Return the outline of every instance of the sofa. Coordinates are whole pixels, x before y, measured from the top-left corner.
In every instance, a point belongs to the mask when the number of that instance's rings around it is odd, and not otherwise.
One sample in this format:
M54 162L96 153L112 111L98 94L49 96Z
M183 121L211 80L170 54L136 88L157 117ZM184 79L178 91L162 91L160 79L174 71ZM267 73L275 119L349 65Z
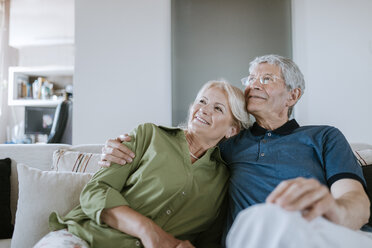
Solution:
M32 168L36 168L43 171L48 171L52 170L53 158L55 151L61 150L66 150L97 154L101 152L102 146L101 144L83 145L74 146L63 144L37 144L29 145L23 144L11 145L5 144L0 146L0 159L9 158L11 159L10 193L10 203L13 226L15 221L18 199L18 174L17 165L21 164L25 164ZM11 247L12 239L0 239L0 248L7 248ZM37 195L33 197L35 201L39 200ZM17 227L15 226L13 237L16 231ZM12 245L12 248L16 246L20 247L20 245ZM48 216L48 213L44 214Z
M83 186L90 178L91 174L97 169L96 164L103 145L101 144L82 145L74 146L63 144L36 144L30 145L19 144L15 145L0 145L0 159L11 158L10 195L10 203L12 218L12 222L15 226L13 238L19 240L5 239L0 239L0 248L19 247L31 247L41 237L47 233L47 219L40 220L36 216L41 214L47 217L50 212L62 207L59 211L65 211L78 201L78 196ZM372 149L372 145L364 144L351 144L354 151L366 150ZM62 161L67 155L76 156L73 160L68 160L64 161L65 165L72 166L72 168L62 168ZM88 162L94 166L88 171L86 166ZM27 173L39 176L32 178L27 177ZM75 186L71 186L76 177L79 177ZM64 205L69 199L74 199L69 205ZM75 194L69 198L63 198L64 195ZM57 200L57 205L48 206ZM25 182L18 181L20 175ZM42 227L43 231L35 230ZM21 194L24 199L18 198ZM23 219L29 218L28 222ZM84 154L91 154L85 157ZM86 165L82 165L84 160ZM62 174L62 177L56 177ZM31 233L38 233L34 235Z

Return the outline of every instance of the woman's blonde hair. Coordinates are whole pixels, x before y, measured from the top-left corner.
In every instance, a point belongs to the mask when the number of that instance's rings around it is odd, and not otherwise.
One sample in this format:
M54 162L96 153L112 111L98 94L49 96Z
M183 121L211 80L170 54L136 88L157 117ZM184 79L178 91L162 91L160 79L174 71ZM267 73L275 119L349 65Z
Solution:
M240 89L232 85L224 80L211 80L206 83L199 91L195 100L195 103L203 95L205 91L209 89L214 87L222 89L226 93L228 100L229 106L231 110L233 117L234 125L239 128L240 131L243 128L247 128L250 126L250 122L249 115L246 109L245 99L244 94Z

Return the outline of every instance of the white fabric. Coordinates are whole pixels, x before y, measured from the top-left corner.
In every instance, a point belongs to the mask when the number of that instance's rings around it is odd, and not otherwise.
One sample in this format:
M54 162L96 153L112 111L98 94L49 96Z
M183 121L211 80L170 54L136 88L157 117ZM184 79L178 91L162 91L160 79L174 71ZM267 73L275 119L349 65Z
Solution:
M40 240L33 248L89 248L89 246L87 242L79 237L76 236L68 232L66 229L56 231L52 232L49 233Z
M334 224L321 217L309 222L303 218L299 212L289 212L275 205L269 204L259 204L242 211L237 217L227 237L226 244L228 248L264 248L316 248L320 247L335 248L349 248L353 247L364 248L372 248L372 238L365 235L361 232L354 231L345 227Z
M15 228L11 244L13 248L20 248L31 247L45 235L49 232L48 223L49 216L52 211L57 211L59 214L64 215L79 203L80 192L91 177L91 174L83 173L64 172L44 171L29 167L23 164L17 164L19 184L19 197L16 218Z

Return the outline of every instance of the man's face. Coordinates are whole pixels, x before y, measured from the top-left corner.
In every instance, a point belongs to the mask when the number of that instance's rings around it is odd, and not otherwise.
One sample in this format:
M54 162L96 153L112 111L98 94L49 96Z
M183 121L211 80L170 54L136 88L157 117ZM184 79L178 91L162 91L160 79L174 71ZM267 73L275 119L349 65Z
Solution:
M290 92L286 86L279 66L274 65L266 63L263 63L256 66L250 75L257 79L252 81L250 85L247 86L245 90L245 94L247 105L247 109L250 113L256 117L267 118L279 118L287 117L288 111L288 102L290 98ZM269 76L275 79L273 82L266 84L261 84L259 78L263 76Z

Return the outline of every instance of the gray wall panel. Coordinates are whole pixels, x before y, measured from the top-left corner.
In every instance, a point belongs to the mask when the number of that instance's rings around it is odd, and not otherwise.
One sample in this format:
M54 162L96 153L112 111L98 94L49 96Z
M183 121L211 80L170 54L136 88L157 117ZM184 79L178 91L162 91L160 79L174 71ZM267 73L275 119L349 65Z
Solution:
M248 74L249 62L257 56L272 53L292 57L291 32L291 0L172 0L172 7L172 124L177 125L185 120L188 107L193 100L201 86L209 80L223 78L240 87L240 79Z

